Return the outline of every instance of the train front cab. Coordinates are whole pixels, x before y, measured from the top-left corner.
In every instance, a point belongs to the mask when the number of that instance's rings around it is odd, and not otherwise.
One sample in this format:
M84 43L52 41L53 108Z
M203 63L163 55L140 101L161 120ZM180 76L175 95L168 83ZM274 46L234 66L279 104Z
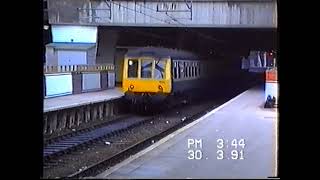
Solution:
M146 98L150 98L161 101L164 98L171 93L171 74L170 70L171 64L170 58L163 58L159 59L152 57L128 57L126 56L124 61L123 76L123 90L125 94L126 99L129 99L133 101L142 101L146 99Z

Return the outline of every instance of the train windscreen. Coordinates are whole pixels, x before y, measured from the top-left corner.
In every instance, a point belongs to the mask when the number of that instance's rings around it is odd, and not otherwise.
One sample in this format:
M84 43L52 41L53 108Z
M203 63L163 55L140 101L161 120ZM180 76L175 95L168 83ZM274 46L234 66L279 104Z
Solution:
M129 59L128 64L128 78L137 78L138 76L138 60L136 59Z
M141 78L152 78L152 64L153 60L148 59L144 59L142 60L141 61Z

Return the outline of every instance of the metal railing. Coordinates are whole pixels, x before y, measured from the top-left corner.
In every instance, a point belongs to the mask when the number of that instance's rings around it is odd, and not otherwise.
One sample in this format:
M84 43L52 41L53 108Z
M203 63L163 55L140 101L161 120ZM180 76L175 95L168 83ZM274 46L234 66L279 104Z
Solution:
M45 74L54 73L60 73L77 72L95 72L106 71L110 71L114 70L114 65L112 64L100 64L98 65L44 65L43 71Z

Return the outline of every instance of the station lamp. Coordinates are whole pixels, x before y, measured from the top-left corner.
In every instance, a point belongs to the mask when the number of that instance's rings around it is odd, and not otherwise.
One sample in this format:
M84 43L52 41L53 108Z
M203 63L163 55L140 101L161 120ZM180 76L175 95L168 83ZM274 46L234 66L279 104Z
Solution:
M48 30L49 28L49 26L47 25L45 25L43 26L44 30Z

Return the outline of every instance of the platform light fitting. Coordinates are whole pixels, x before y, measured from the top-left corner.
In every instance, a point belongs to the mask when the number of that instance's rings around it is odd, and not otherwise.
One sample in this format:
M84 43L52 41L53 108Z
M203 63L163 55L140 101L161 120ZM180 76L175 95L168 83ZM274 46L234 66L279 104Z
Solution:
M44 30L48 30L49 28L49 26L47 25L45 25L43 26Z
M130 60L129 63L130 66L134 63Z

